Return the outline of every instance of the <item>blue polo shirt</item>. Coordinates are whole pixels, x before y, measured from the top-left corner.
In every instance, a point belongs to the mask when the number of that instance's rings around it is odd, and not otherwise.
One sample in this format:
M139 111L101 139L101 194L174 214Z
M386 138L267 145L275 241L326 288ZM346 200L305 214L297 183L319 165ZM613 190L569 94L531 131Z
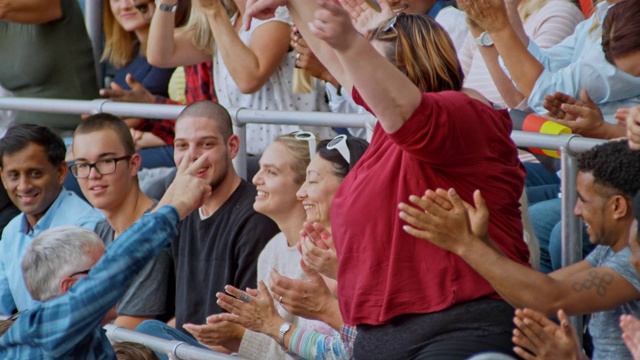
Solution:
M104 218L102 214L87 203L74 193L63 189L42 218L31 228L23 212L10 221L3 231L0 243L0 314L5 315L11 314L14 309L25 310L34 306L39 303L33 299L28 292L22 275L21 266L22 257L34 238L42 232L47 229L65 225L75 225L94 230L97 222Z

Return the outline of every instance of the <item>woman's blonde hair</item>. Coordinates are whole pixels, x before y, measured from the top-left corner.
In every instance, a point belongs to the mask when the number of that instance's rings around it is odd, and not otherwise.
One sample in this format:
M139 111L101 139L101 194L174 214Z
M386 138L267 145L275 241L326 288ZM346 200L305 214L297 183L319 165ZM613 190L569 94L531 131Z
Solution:
M404 73L408 76L411 81L423 92L435 92L449 90L461 90L464 78L454 46L447 32L431 18L418 14L400 13L371 31L368 35L368 40L375 40L389 44L386 57Z
M522 0L518 7L518 11L521 19L523 23L531 16L535 14L547 4L551 0Z
M290 134L282 135L276 138L274 142L277 142L285 146L288 152L293 156L294 160L290 165L295 174L294 183L301 185L304 183L306 176L306 171L311 159L309 148L309 142L304 140L300 140L295 137L296 132ZM316 144L320 142L320 139L316 134L315 138Z
M312 92L315 88L313 82L313 78L311 74L309 74L306 70L298 68L293 68L293 81L292 88L294 94L304 94Z
M117 68L122 68L132 61L136 57L138 50L145 54L145 49L140 49L139 42L134 32L129 32L124 29L115 18L111 9L110 1L104 0L102 9L103 17L103 29L105 41L103 53L101 57L101 61L107 61Z
M215 43L214 38L205 13L202 9L198 1L193 1L191 4L191 9L187 23L182 27L177 30L180 31L189 31L193 32L193 36L192 40L194 45L200 50L212 56ZM227 11L228 16L231 18L238 10L234 0L222 0L223 5Z

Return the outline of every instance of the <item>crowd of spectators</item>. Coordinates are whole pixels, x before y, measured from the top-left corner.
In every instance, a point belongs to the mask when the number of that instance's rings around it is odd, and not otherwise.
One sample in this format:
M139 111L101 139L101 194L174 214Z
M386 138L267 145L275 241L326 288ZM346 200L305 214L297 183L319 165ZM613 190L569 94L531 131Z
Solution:
M640 3L633 0L580 1L556 0L103 0L104 51L97 68L78 0L0 0L0 97L107 99L115 101L187 105L176 119L120 118L105 112L80 116L21 111L0 112L0 179L0 317L0 359L169 359L138 343L110 344L102 326L109 323L149 335L247 359L640 359L640 63ZM583 220L583 261L561 264L561 180L553 160L529 156L509 138L515 124L508 110L537 114L566 132L609 141L579 155L574 214ZM372 114L377 119L371 135L359 130L310 126L249 124L244 143L234 132L228 108ZM242 180L232 162L242 147L249 153L248 178ZM568 316L585 316L584 330L573 328Z

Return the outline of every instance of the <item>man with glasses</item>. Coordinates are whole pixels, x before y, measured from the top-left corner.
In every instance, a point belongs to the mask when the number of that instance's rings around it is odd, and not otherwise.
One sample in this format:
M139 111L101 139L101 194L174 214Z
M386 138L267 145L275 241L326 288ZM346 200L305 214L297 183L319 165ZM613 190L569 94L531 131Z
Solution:
M29 308L36 304L26 289L20 266L21 259L27 248L36 236L46 229L64 225L77 225L93 230L102 215L72 192L65 191L62 184L67 173L67 166L64 160L66 150L62 139L46 127L36 125L20 124L11 126L4 137L0 141L0 161L2 182L11 200L21 212L4 229L0 243L0 315L8 315L15 311Z
M95 231L108 247L127 228L155 206L155 202L141 191L137 176L141 161L140 155L136 154L134 142L128 127L121 119L110 114L100 113L91 116L81 123L75 131L73 143L74 163L70 168L87 200L104 214L105 218L97 224ZM144 320L157 318L166 321L173 317L173 262L168 248L159 253L153 260L149 262L136 278L117 306L117 317L115 324L132 330Z
M176 234L179 221L193 211L211 191L210 186L196 176L198 168L206 166L207 158L193 162L182 162L175 180L152 213L145 215L124 231L115 243L102 256L103 244L96 234L86 229L71 227L51 229L42 233L34 240L23 261L23 266L30 291L39 291L33 297L41 297L42 302L23 312L16 318L5 334L0 337L0 359L115 359L116 355L101 325L109 311L123 295L139 271L160 251L167 246Z

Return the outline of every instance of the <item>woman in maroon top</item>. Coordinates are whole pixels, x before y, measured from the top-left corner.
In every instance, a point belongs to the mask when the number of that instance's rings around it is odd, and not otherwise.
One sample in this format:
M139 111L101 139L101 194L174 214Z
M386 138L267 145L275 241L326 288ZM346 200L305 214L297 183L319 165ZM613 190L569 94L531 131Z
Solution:
M471 203L474 189L481 189L490 207L489 235L509 258L527 265L528 249L522 238L522 226L518 209L524 181L524 171L518 159L515 144L510 140L511 122L506 112L495 110L488 101L475 92L461 88L463 76L451 41L442 28L429 18L401 13L384 21L365 38L355 31L347 13L340 5L326 0L317 0L317 5L305 0L258 0L248 7L248 15L264 15L276 5L287 5L297 24L310 24L299 29L312 50L346 90L351 91L356 102L367 107L379 120L370 146L365 155L340 186L331 206L332 229L339 260L338 279L340 309L345 323L356 325L358 332L354 347L354 358L359 359L423 358L434 359L464 359L478 352L493 351L511 353L512 308L500 298L489 284L458 257L412 236L402 230L403 222L397 217L397 205L413 194L440 187L457 189L463 199ZM361 0L341 0L344 7L358 6Z

